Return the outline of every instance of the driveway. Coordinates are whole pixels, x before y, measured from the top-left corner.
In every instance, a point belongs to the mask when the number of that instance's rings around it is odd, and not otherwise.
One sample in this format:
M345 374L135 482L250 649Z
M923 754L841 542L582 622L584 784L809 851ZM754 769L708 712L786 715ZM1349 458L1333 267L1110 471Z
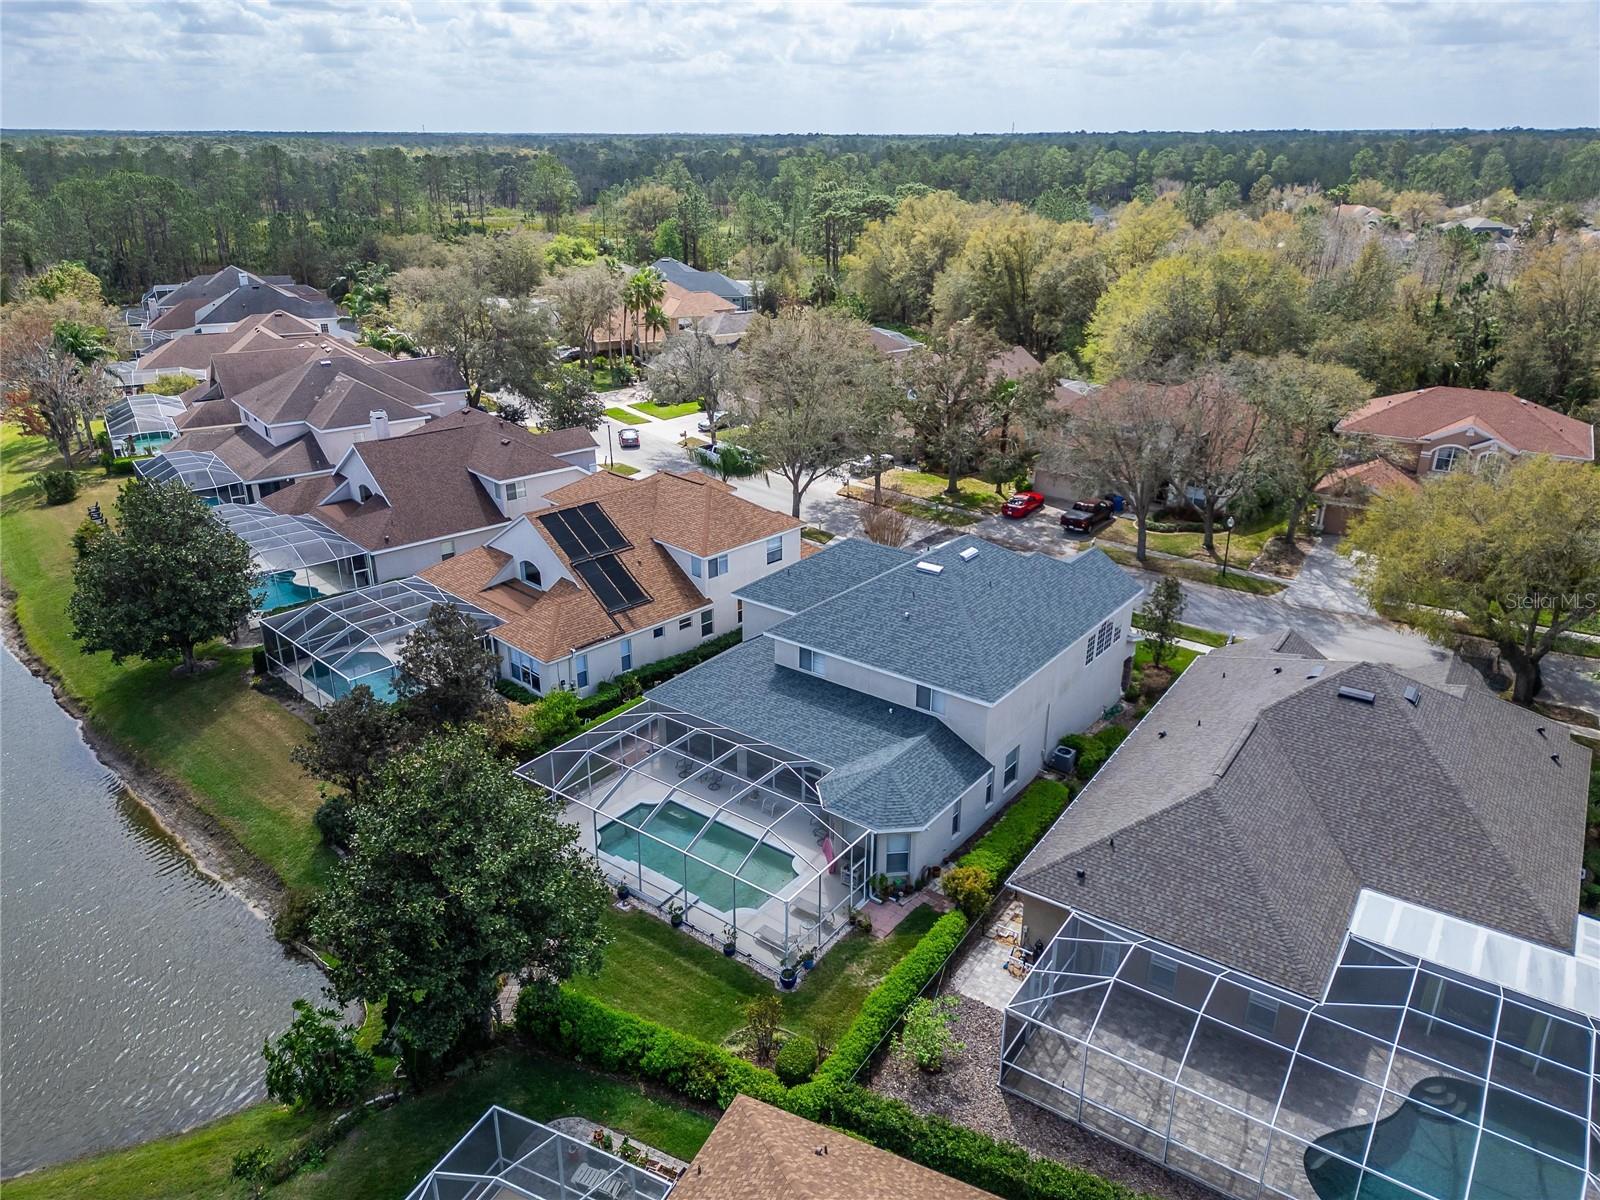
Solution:
M1309 549L1298 576L1278 598L1281 603L1295 607L1374 618L1378 616L1355 585L1356 562L1336 551L1337 538L1321 538Z

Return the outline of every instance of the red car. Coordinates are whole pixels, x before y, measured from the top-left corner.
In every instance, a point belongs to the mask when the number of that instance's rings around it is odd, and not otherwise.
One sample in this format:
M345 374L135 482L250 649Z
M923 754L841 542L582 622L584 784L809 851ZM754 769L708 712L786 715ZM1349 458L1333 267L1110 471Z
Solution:
M1015 519L1023 518L1040 509L1044 503L1044 497L1039 492L1028 491L1016 493L1006 502L1001 511L1004 517Z
M1060 517L1060 524L1062 528L1072 532L1091 533L1099 527L1112 521L1114 507L1111 501L1103 499L1079 500Z

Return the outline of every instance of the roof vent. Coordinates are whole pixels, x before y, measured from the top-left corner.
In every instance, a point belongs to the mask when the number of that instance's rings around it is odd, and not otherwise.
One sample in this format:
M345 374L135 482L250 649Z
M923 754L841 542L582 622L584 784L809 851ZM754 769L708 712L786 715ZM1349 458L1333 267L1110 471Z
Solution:
M970 561L978 555L979 551L977 547L969 547L960 552L959 557L964 561Z
M1319 664L1310 668L1306 676L1307 679L1315 679L1320 677L1323 673L1325 668L1323 664Z
M1543 739L1547 739L1546 726L1536 727L1536 733Z
M318 366L328 367L332 365L332 358L324 358L320 360Z
M1082 886L1086 881L1086 870L1081 868L1076 870L1077 882Z
M1375 703L1376 693L1369 691L1348 686L1341 686L1338 690L1338 695L1342 698L1353 700L1371 705Z
M1413 706L1418 706L1420 699L1420 689L1415 685L1408 685L1404 690L1404 699Z
M1558 753L1552 753L1550 756L1551 760L1559 767L1561 765L1560 758Z
M919 561L916 565L917 570L927 574L936 576L942 574L944 568L942 565L926 561Z

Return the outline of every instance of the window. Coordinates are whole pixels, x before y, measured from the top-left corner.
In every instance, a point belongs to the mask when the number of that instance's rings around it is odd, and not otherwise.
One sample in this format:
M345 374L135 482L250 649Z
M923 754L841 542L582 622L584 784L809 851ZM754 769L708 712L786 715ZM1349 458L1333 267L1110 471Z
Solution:
M580 654L575 657L574 662L576 686L580 688L588 687L589 680L587 654Z
M693 556L690 561L691 571L692 577L697 579L702 577L702 559Z
M992 805L994 798L994 786L993 773L991 768L986 781L986 789L984 803L986 808Z
M713 634L714 628L714 610L710 609L706 609L701 614L700 630L702 638L709 637Z
M742 625L744 620L743 603L741 598L736 601L736 623Z
M727 573L729 564L728 555L724 554L706 559L708 578L716 578Z
M826 676L825 665L825 657L808 648L800 647L799 652L799 666L800 670L822 677Z
M1244 1022L1247 1027L1269 1036L1274 1033L1279 1011L1279 1005L1277 1001L1251 992L1247 998L1244 1014Z
M1172 960L1156 954L1152 954L1149 965L1147 978L1150 986L1155 990L1169 993L1175 990L1177 978L1177 964Z
M1113 620L1104 621L1096 632L1089 637L1086 643L1085 665L1089 665L1112 644L1117 626Z
M542 587L541 574L537 567L530 561L522 560L519 564L519 573L522 580L535 587Z
M951 832L952 836L959 835L961 828L961 807L960 802L958 799L953 807L952 811Z
M514 648L507 647L511 674L515 681L537 693L541 691L540 664Z
M781 535L767 539L766 547L766 561L769 565L783 560L783 540Z
M1006 756L1004 769L1003 786L1009 788L1017 781L1019 768L1020 746L1013 748Z
M916 707L921 710L936 714L943 714L946 710L946 699L944 693L918 684L916 691Z
M528 484L526 479L520 479L515 483L506 483L506 500L520 500L528 494Z
M1443 446L1436 449L1433 453L1433 471L1438 472L1447 472L1453 470L1464 452L1459 446Z
M371 499L373 494L371 488L364 484L358 486L357 492L358 498L358 502L363 503Z
M693 618L690 616L683 616L678 623L678 629L681 631L687 631L691 627Z
M892 834L887 836L884 871L890 875L909 875L910 836L906 834Z
M665 625L655 627L652 631L652 638L657 639L664 637L665 631Z
M452 539L444 541L441 545L441 552L440 557L442 561L453 558L456 554L456 542Z
M633 665L632 652L632 638L625 638L620 642L621 666L621 670L626 671L631 670Z

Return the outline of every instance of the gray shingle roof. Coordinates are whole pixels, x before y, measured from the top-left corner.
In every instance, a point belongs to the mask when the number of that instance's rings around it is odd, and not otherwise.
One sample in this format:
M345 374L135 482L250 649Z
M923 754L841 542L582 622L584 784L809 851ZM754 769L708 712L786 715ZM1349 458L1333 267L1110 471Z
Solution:
M667 280L689 291L708 292L734 303L748 300L751 290L749 285L733 279L719 272L701 271L672 258L661 258L650 265Z
M1094 549L1063 561L1046 555L1011 551L978 538L962 536L777 624L771 635L983 702L996 701L1140 594L1141 588L1103 553ZM924 560L945 568L935 576L916 565ZM960 554L971 547L978 552L968 561Z
M1022 890L1105 918L1310 997L1319 997L1338 956L1357 896L1364 887L1545 945L1572 950L1590 755L1558 725L1478 690L1460 694L1424 685L1390 667L1274 653L1265 639L1196 660L1021 865L1011 881ZM1373 694L1372 702L1340 694L1346 687Z
M875 830L921 829L990 771L989 764L938 719L775 664L770 640L759 638L733 648L651 690L650 700L702 717L808 757L831 768L820 784L824 808Z
M858 538L849 538L835 541L819 552L740 588L735 593L739 598L795 614L914 558L911 552Z

